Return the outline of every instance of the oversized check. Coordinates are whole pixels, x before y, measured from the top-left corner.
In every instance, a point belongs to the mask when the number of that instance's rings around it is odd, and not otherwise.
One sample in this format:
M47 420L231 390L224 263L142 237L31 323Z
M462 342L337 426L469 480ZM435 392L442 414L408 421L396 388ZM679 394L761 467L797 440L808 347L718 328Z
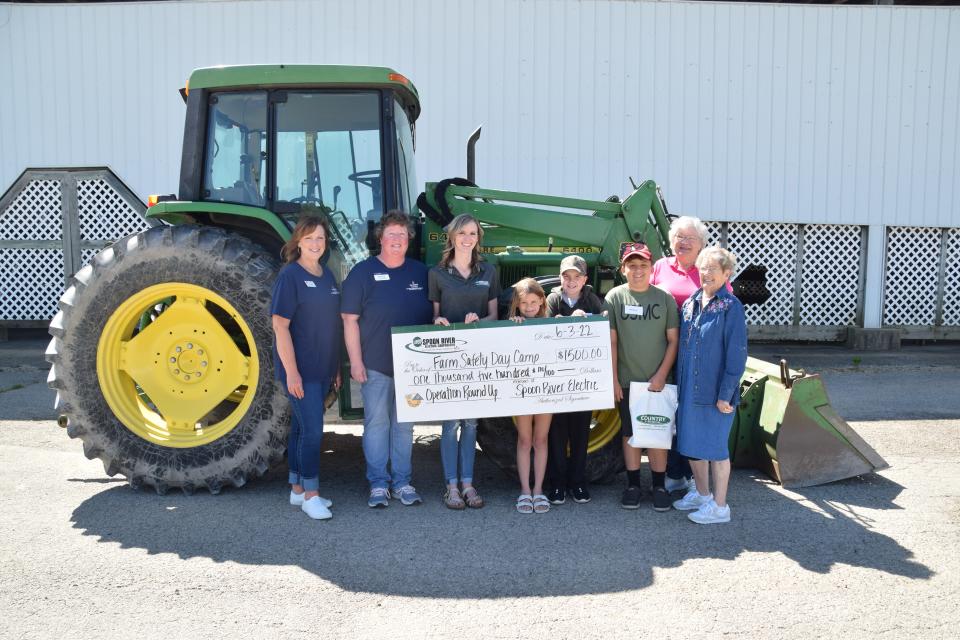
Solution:
M609 322L603 316L532 319L520 324L509 321L442 327L430 325L393 328L392 347L398 420L406 422L551 413L612 408L614 404Z

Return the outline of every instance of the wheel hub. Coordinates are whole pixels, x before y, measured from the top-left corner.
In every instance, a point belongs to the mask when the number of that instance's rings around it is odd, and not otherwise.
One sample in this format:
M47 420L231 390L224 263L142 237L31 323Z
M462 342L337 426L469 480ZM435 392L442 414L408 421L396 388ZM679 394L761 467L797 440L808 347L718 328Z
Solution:
M200 382L208 371L209 357L209 350L205 348L203 344L196 341L181 341L173 341L172 347L168 348L167 369L172 379L193 384Z

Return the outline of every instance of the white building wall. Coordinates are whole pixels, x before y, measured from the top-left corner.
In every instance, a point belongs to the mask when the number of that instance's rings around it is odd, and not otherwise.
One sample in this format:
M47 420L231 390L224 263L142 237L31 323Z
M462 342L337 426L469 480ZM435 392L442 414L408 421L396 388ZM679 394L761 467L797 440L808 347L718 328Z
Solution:
M0 183L5 188L26 166L109 165L141 195L176 188L183 107L177 92L194 66L257 62L354 63L390 66L411 77L421 92L424 108L418 130L420 178L434 180L464 172L464 139L475 125L484 123L477 177L486 186L596 198L628 191L627 175L661 182L672 209L713 220L950 226L959 224L960 10L953 8L873 7L582 0L403 1L330 1L276 0L75 5L0 5Z
M194 67L229 63L284 62L385 65L410 76L420 91L424 109L418 125L418 163L421 182L464 174L464 140L477 124L485 125L478 151L478 182L489 187L592 198L629 192L628 176L660 182L671 210L712 220L870 225L864 313L867 327L880 324L884 262L875 252L882 247L886 225L960 227L960 9L951 7L838 6L613 0L270 0L0 6L0 191L28 167L110 166L139 196L176 191L184 106L177 92Z

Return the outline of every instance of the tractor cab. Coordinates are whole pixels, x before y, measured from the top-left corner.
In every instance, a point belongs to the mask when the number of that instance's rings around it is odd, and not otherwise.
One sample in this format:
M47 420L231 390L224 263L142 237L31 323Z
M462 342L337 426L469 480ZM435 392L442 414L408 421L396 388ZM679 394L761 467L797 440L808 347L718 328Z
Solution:
M387 68L327 66L256 65L195 70L186 89L187 113L178 201L192 205L191 218L218 226L230 226L267 246L278 242L277 225L286 229L278 238L286 238L300 215L314 213L327 216L332 230L330 260L340 279L373 249L371 230L386 210L395 209L415 213L418 190L414 166L414 124L420 110L416 89L406 78Z

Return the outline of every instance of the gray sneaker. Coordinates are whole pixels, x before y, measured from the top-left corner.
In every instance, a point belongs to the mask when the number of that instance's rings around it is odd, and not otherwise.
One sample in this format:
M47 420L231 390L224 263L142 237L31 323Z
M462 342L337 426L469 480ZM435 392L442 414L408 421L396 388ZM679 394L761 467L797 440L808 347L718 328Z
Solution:
M709 494L705 496L701 496L695 488L687 492L685 496L681 499L673 502L674 509L681 511L692 511L696 510L713 499L713 495Z
M408 506L421 503L422 499L417 493L415 489L412 485L407 485L392 491L392 497L395 499L399 499L403 505Z
M688 514L688 518L692 521L699 524L705 524L726 523L731 521L731 511L729 506L719 507L713 499L702 505L699 509Z
M368 499L368 506L371 508L386 508L389 504L389 491L385 488L377 487L371 489Z

